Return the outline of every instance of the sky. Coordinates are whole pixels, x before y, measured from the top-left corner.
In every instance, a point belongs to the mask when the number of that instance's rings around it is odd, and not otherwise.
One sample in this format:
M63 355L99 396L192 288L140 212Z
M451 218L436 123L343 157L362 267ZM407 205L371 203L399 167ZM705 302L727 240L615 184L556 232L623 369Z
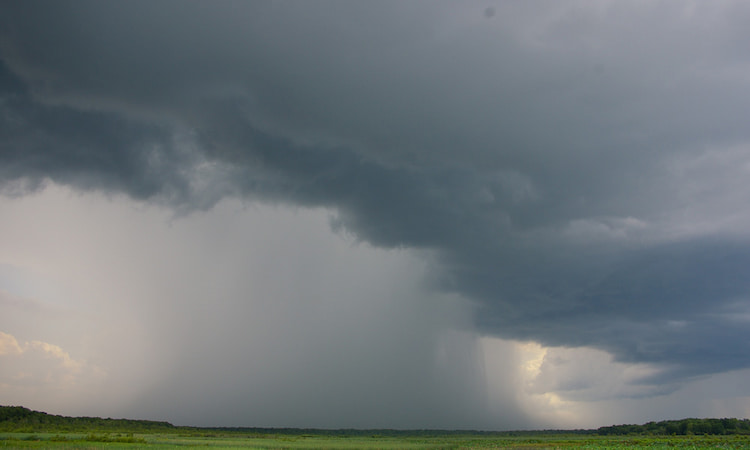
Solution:
M692 1L352 1L33 0L0 4L0 402L59 414L166 420L179 425L348 428L431 428L492 430L593 427L689 417L750 417L750 148L750 4L742 0Z

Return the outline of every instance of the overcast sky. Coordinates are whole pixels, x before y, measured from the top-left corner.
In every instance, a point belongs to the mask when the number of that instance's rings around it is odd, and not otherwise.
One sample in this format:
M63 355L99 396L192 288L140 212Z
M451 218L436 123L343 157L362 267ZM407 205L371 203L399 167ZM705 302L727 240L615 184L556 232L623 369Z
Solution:
M0 2L0 404L17 404L58 414L159 419L182 425L505 429L596 426L686 417L750 417L750 126L750 4L744 1L312 1L42 1Z

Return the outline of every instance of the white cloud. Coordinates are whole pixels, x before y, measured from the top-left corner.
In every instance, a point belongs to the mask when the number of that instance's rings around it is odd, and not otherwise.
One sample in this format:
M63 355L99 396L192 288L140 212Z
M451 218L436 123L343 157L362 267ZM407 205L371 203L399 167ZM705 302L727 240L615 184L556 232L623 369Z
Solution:
M748 369L694 378L664 391L664 386L650 384L645 380L660 371L660 367L639 363L616 362L607 352L585 347L576 348L546 347L535 342L523 342L484 337L481 341L484 354L488 386L493 410L501 410L509 395L528 413L530 423L546 428L592 428L621 423L644 423L651 420L677 419L687 417L747 417L750 412L750 390L746 385Z
M1 332L0 333L0 356L11 355L19 355L23 353L23 349L19 345L15 338L11 335Z
M527 392L532 395L540 395L553 394L565 400L582 401L595 401L607 399L652 396L664 386L653 386L642 381L659 373L661 369L645 364L630 364L613 361L612 357L604 351L583 347L575 348L549 347L543 349L543 356L536 373L529 377L526 384Z
M106 375L100 368L74 358L60 346L46 342L35 340L20 343L14 335L0 331L0 395L5 403L41 407L58 407L64 402L69 402L76 397L96 388Z

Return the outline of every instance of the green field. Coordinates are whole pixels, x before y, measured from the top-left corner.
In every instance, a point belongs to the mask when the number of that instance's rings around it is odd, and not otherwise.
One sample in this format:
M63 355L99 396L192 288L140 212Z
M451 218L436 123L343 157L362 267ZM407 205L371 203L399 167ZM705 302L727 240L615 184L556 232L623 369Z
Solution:
M618 425L589 430L506 431L500 432L434 430L358 430L352 429L334 430L279 428L204 428L176 426L167 422L89 417L69 417L53 415L15 406L0 406L0 448L89 449L107 448L146 449L205 448L240 449L575 449L750 449L750 419L686 419L648 423L641 425Z
M327 435L323 433L314 435L266 434L233 431L235 432L190 433L0 433L0 448L50 448L73 449L117 448L138 449L209 448L236 449L493 449L560 449L571 448L594 449L631 449L640 448L663 449L750 449L750 436L597 436L561 435L494 436L483 434L457 434L427 436L404 433L398 436Z

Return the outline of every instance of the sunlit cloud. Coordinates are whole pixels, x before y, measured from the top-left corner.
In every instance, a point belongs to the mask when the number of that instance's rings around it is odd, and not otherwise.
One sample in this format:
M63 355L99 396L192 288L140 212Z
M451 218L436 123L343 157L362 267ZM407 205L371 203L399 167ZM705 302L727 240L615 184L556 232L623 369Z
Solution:
M0 331L0 394L5 401L12 404L59 405L61 401L83 395L86 390L94 388L107 376L102 369L71 357L69 353L57 345L37 340L19 342L13 335Z

